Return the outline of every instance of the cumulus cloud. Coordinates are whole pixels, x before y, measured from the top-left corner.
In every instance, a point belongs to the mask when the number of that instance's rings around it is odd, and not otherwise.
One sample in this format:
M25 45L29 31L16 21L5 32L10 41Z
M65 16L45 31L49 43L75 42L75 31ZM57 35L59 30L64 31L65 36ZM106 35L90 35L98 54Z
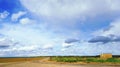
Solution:
M22 11L20 11L17 13L12 14L11 19L13 21L18 21L19 18L27 13L28 12Z
M9 14L9 12L5 11L1 13L0 14L0 19L5 19Z
M23 18L21 19L20 20L20 24L26 25L27 24L31 24L36 23L36 21L28 18Z

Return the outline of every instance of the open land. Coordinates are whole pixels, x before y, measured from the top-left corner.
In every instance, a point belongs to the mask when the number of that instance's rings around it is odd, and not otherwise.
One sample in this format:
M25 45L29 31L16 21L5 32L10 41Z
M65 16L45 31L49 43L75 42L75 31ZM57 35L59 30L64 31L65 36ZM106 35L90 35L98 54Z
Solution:
M118 61L120 59L118 58L117 58L118 60L115 59L112 59L100 61L97 61L101 59L96 58L93 59L92 58L88 58L86 59L82 57L83 58L79 57L81 58L76 57L78 58L74 57L30 57L32 58L28 57L30 58L0 58L0 67L120 67L120 62ZM94 59L98 59L96 60Z

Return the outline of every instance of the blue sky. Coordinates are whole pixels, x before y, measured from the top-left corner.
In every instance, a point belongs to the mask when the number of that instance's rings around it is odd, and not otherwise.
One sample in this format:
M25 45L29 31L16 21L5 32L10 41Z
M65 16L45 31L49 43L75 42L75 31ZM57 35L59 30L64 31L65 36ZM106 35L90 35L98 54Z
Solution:
M120 47L120 28L119 30L120 22L120 9L119 5L120 1L118 0L28 0L17 0L13 1L7 0L0 0L0 55L1 57L22 56L35 56L66 55L81 55L79 56L88 55L98 55L102 53L111 53L116 55L120 55L120 51L119 53Z

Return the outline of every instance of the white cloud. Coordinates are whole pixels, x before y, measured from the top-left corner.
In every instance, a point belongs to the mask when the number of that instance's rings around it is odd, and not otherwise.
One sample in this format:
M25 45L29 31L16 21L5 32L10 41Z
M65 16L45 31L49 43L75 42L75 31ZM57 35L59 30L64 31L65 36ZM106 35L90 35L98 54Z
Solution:
M27 17L28 21L27 19L27 24L28 24L30 25L24 25L20 22L22 24L4 24L2 29L0 29L1 34L5 34L3 35L10 37L8 38L13 38L13 41L18 42L20 42L16 45L12 46L8 49L4 50L1 51L1 48L0 51L2 52L4 51L5 53L10 52L15 52L15 53L12 54L15 54L16 53L16 51L21 54L22 51L30 52L31 52L31 55L33 54L36 55L34 54L41 55L49 55L54 53L50 53L54 50L56 50L56 51L60 49L58 46L62 46L61 45L65 39L72 38L76 38L78 34L76 34L77 32L76 33L72 31L66 30L65 32L64 27L62 31L55 31L53 30L57 28L51 29L50 30L48 26L47 28L44 24L40 24L36 22L38 21L35 21L35 24L29 24L30 23L32 22L33 23L33 20L32 20L28 18ZM25 22L26 24L26 19L25 21L21 21L24 23ZM27 18L23 18L19 20L25 19ZM35 54L34 52L32 53L31 51L35 51ZM25 52L24 52L22 53L24 56ZM54 55L56 54L55 52ZM29 55L30 55L30 54L26 54ZM29 21L31 22L28 22ZM42 49L44 50L41 50ZM49 49L51 50L48 50Z
M16 21L22 16L26 14L28 12L22 11L20 11L17 13L12 14L11 19L12 21Z
M44 45L43 48L44 49L52 49L54 46L51 44L46 44L48 45Z
M37 48L36 45L28 45L30 46L26 45L28 46L23 45L25 46L13 47L10 51L12 50L17 51L26 51L35 50ZM22 44L17 44L20 45Z
M7 47L7 48L13 45L14 43L12 40L6 37L2 37L1 39L0 37L0 47L4 47L2 48Z
M37 21L27 18L22 18L22 20L21 18L19 22L24 25L28 24L32 24L36 22Z
M119 9L120 3L119 5L120 1L118 0L108 0L108 2L111 6L111 9L114 11L120 11L120 7Z
M18 40L24 42L30 42L30 44L42 44L46 42L46 40L50 39L49 40L49 41L53 39L51 38L53 34L50 33L52 32L45 31L44 33L44 30L39 29L35 28L35 29L29 26L15 25L9 25L11 26L7 25L6 24L5 29L0 30L3 31L1 33L15 39L16 40ZM48 34L51 34L51 35L50 37Z
M118 46L118 43L113 45L114 44L110 44L110 46L106 45L102 45L85 43L77 43L69 44L63 43L63 41L69 38L77 38L84 39L84 36L86 36L86 39L88 35L89 37L89 34L85 35L80 29L78 30L76 26L76 25L79 26L75 23L82 23L78 21L81 20L86 20L86 18L92 18L101 15L105 15L117 13L119 14L120 8L118 7L120 2L119 0L92 0L94 1L86 0L29 0L31 1L24 0L20 0L23 5L33 14L39 18L36 20L25 17L26 18L19 18L22 16L26 14L26 12L21 11L17 13L14 13L11 18L12 21L17 21L21 24L5 24L2 29L0 29L1 34L3 34L11 38L14 38L14 40L20 42L20 43L15 46L11 47L7 50L4 50L8 52L22 53L23 55L36 55L57 54L58 51L59 54L59 50L64 51L64 53L61 52L61 54L85 54L83 55L90 54L99 54L102 52L112 52L110 47L116 46L117 45ZM109 30L105 31L102 30L102 32L96 35L107 35L113 33L111 34L116 34L120 33L119 26L120 25L119 20L114 21L116 22L111 23L111 27ZM119 48L119 47L114 47L113 52L116 53L120 53L117 51ZM50 53L52 50L47 51L49 50L46 49L51 49L51 48L55 49L55 51L56 53ZM78 20L75 19L80 19ZM93 52L96 51L95 53ZM33 54L32 52L33 50Z
M67 19L78 18L91 17L95 17L96 15L105 14L110 14L111 12L116 13L114 12L118 12L120 11L120 7L119 9L120 3L119 5L120 1L118 0L95 0L89 1L91 0L30 0L28 4L28 1L26 0L21 0L21 3L29 10L40 16L42 16L46 18L46 19L50 19L50 18L54 19L58 18L56 19Z
M62 47L67 48L73 46L73 44L72 43L68 44L69 43L64 43L63 42Z
M67 55L71 55L69 54L76 55L85 55L83 56L90 55L98 55L104 53L111 53L117 55L118 54L119 56L120 52L119 51L120 47L118 47L120 43L114 43L102 44L94 43L96 44L91 43L93 44L90 43L85 42L81 43L77 44L79 45L75 45L73 46L68 48L64 48L62 49L60 54L65 55L63 54Z
M67 50L64 48L60 50L63 52Z
M48 30L44 28L44 29L39 27L39 25L33 26L32 25L26 26L22 25L18 24L20 25L15 25L5 24L3 29L0 29L1 34L5 34L3 35L7 36L11 38L14 38L14 42L15 41L19 42L19 44L15 46L11 47L12 48L8 51L19 50L17 51L26 50L27 52L27 49L34 50L41 48L46 49L50 49L54 47L55 45L60 44L60 43L64 38L59 35L61 34L57 34L52 31Z
M108 16L112 17L116 15L116 14L119 15L120 13L119 14L120 8L119 9L120 4L119 6L120 1L118 0L91 0L93 1L87 0L30 0L28 4L28 1L26 0L20 0L20 1L22 4L24 6L31 12L35 15L37 15L38 19L41 19L43 20L41 21L45 21L43 22L40 21L42 20L39 20L38 24L39 23L45 24L46 27L55 31L63 31L63 30L65 31L69 29L74 30L75 32L75 30L78 26L79 24L85 22L86 20L88 24L90 22L86 19L91 19L92 17L92 19L100 16L100 17L104 15L104 16ZM80 29L80 33L79 34L78 32L79 36L82 31ZM79 25L81 26L83 24ZM70 31L69 33L71 33Z
M5 11L1 13L0 14L0 19L5 19L9 14L9 12Z
M113 35L120 36L119 32L120 34L120 28L119 30L120 24L120 19L119 18L115 20L116 21L111 22L107 29L102 29L94 32L93 35L99 35L106 36Z

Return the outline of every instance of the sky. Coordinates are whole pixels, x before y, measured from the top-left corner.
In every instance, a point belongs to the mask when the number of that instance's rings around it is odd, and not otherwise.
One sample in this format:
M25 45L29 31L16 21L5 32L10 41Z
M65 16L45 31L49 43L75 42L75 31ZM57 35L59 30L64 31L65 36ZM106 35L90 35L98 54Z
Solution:
M98 55L104 53L111 53L114 55L120 55L120 28L119 30L120 22L120 0L28 0L13 0L15 1L7 0L0 0L0 57L6 57L37 56L68 56L72 55L77 56L91 56Z

